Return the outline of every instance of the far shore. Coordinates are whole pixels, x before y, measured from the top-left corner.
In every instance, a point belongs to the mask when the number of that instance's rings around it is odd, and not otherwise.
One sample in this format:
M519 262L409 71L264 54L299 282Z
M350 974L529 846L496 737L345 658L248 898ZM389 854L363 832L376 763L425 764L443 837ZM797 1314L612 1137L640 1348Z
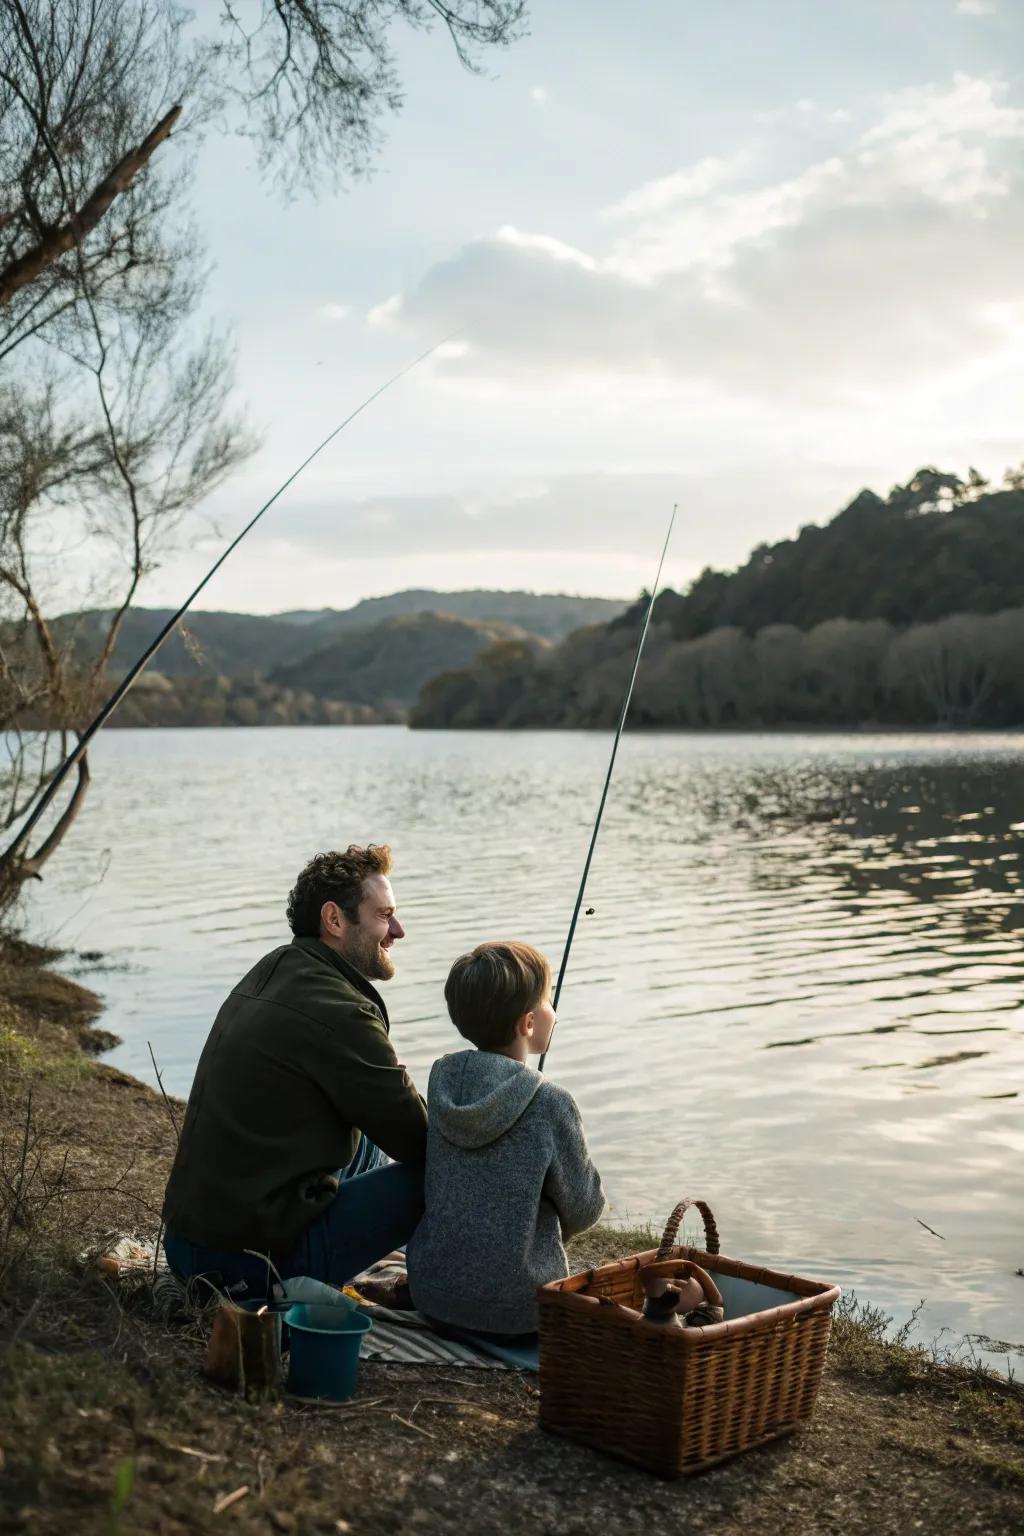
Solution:
M1024 723L1012 726L980 726L956 724L903 724L868 722L844 724L730 725L698 726L634 724L628 721L625 734L657 736L761 736L917 735L998 736L1013 737L1024 735ZM119 725L115 716L107 725L106 730L146 733L184 730L239 732L351 730L356 731L385 728L410 730L418 734L486 735L542 732L554 735L574 734L605 735L614 729L614 723L592 726L570 725L480 726L417 726L395 719L339 723L313 722L250 724L225 724Z

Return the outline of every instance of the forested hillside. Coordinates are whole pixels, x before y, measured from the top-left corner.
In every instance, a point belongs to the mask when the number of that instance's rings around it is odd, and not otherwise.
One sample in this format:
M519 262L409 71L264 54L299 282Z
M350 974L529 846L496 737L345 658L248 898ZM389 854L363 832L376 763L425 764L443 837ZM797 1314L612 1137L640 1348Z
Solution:
M355 632L367 636L385 621L427 613L442 613L471 622L511 627L557 641L581 625L608 620L626 611L625 601L564 595L498 591L438 592L417 589L365 600L346 610L325 610L264 615L198 610L188 613L181 629L166 640L154 665L164 676L194 677L198 666L212 673L233 676L265 674L321 653L336 639L349 640ZM111 663L113 672L126 671L171 615L171 610L134 608L126 614ZM109 614L105 609L61 616L54 621L55 632L65 644L72 644L84 662L97 652ZM435 655L438 667L463 665L471 657L458 651L448 656ZM301 676L301 666L290 684L318 690ZM369 640L362 650L369 657L373 647ZM409 696L415 698L420 683Z
M115 716L114 725L248 725L394 722L402 719L428 678L469 664L492 643L528 636L542 647L584 622L622 615L628 605L622 600L494 590L437 593L429 590L411 590L362 601L350 609L298 611L267 616L196 610L167 639L141 682ZM113 614L99 609L60 616L50 623L57 645L72 659L68 676L92 698L94 687L88 672L102 648ZM126 671L172 615L170 610L132 608L123 616L111 662L111 676ZM0 624L0 640L10 656L26 647L27 675L41 664L29 631ZM24 711L22 724L42 725L44 718L30 706Z
M883 499L866 489L825 526L805 526L796 538L756 548L745 565L732 574L706 569L685 595L666 593L659 602L659 618L670 624L675 638L690 639L724 626L738 626L750 634L769 624L786 623L804 630L829 619L885 620L894 625L928 622L959 612L988 613L1024 605L1024 472L1008 472L1001 488L993 489L972 470L967 480L926 467Z
M578 596L484 589L444 592L427 589L414 589L378 597L364 599L348 610L298 611L277 616L296 623L317 623L323 633L373 625L405 614L439 612L462 618L507 624L551 640L560 640L573 630L584 625L607 621L622 613L627 605L621 600Z
M884 500L865 490L825 527L804 529L796 539L761 548L734 574L706 571L688 592L660 594L629 718L635 726L688 727L874 724L1008 726L1024 724L1024 482L1014 473L994 492L974 473L966 482L927 468ZM646 598L611 623L579 631L546 652L525 643L497 645L472 666L436 678L425 687L410 723L432 727L608 726L618 715Z
M425 683L443 670L465 666L498 641L522 638L523 632L513 626L457 617L446 613L409 613L340 635L327 646L270 672L269 682L290 689L304 689L318 698L383 707L407 707L414 703Z

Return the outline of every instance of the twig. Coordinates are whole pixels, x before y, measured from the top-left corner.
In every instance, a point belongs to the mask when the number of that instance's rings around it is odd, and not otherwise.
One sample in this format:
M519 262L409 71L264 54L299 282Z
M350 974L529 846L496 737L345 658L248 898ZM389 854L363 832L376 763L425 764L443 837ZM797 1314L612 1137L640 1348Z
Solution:
M146 1440L164 1449L188 1456L196 1458L205 1463L223 1462L226 1458L222 1455L210 1453L199 1449L167 1441L158 1435L150 1431L144 1431L143 1435Z
M451 1399L436 1397L426 1397L417 1401L411 1412L413 1416L423 1404L462 1407L468 1407L483 1417L497 1423L508 1423L513 1422L504 1418L492 1410L472 1400L464 1399Z
M942 1234L940 1234L933 1228L919 1218L915 1218L915 1221L931 1234L942 1240L946 1240Z
M34 1316L41 1303L42 1297L38 1294L25 1313L15 1326L6 1344L8 1350L13 1349L22 1333Z
M249 1485L243 1485L230 1493L224 1495L217 1499L212 1507L212 1514L217 1515L223 1512L249 1494L250 1490Z
M151 1280L151 1288L155 1285L158 1274L160 1248L165 1229L164 1222L162 1216L154 1245L153 1260L153 1266Z
M391 1418L419 1434L431 1439L437 1438L431 1432L415 1424L410 1420L405 1418L398 1414L393 1412Z
M147 1041L149 1051L160 1091L168 1110L175 1133L176 1140L180 1141L180 1130L169 1098L164 1088L161 1074L158 1067L151 1042Z
M291 1405L296 1405L334 1412L349 1412L354 1415L360 1411L375 1409L386 1402L386 1398L355 1402L333 1402L324 1399L305 1397L287 1393L287 1402Z

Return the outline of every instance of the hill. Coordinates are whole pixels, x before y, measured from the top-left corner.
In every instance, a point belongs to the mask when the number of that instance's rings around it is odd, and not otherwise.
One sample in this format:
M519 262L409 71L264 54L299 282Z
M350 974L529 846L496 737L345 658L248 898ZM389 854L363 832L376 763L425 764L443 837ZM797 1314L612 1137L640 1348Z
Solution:
M184 622L184 635L175 631L162 646L155 666L167 677L193 677L198 669L225 676L265 675L322 652L337 638L372 631L384 621L417 614L442 612L472 623L503 626L494 636L524 632L557 641L579 626L613 618L625 612L626 602L608 599L498 591L438 592L418 589L365 600L346 610L298 611L269 616L206 610L190 611ZM169 609L132 608L126 616L112 662L113 674L125 672L172 614ZM105 609L65 615L55 621L56 634L66 643L72 643L84 661L96 654ZM469 651L458 646L448 658L436 653L439 666L461 666L471 659ZM288 685L321 691L303 678L299 669ZM368 659L373 646L368 643L360 653Z
M192 677L200 670L228 676L263 673L285 661L296 658L312 648L308 632L275 616L197 610L187 615L180 630L173 632L162 645L154 665L167 677ZM171 616L173 610L133 608L126 614L110 669L116 676L129 668ZM57 635L66 642L72 642L84 662L96 654L109 612L94 610L63 616L54 622Z
M414 612L383 620L371 628L358 628L338 636L324 647L270 673L269 682L287 689L304 689L319 698L380 707L407 707L415 701L425 683L440 671L468 666L494 643L528 639L524 631L514 626L433 612Z
M630 716L634 726L701 728L864 724L1002 726L1024 725L1024 678L1018 662L1024 640L1024 477L1009 473L1002 488L993 492L973 471L968 481L927 468L883 499L865 490L826 526L804 528L797 538L761 548L734 574L706 570L686 593L660 593ZM428 682L411 716L412 725L428 727L610 726L617 716L647 598L609 623L580 630L546 652L507 641L482 654L471 667L447 672Z
M825 526L806 526L796 538L757 547L743 567L731 573L706 569L685 595L666 593L659 603L659 616L679 639L695 638L722 626L738 626L750 634L770 624L792 624L803 630L830 619L883 620L895 625L931 622L958 612L988 613L1024 606L1024 474L1008 472L1002 488L994 490L972 470L967 481L928 466L883 498L865 488Z
M375 624L408 613L441 612L463 618L509 624L550 640L560 640L573 630L588 624L608 621L624 611L626 604L624 600L484 589L444 592L427 589L412 589L384 596L364 599L348 610L292 611L275 616L281 620L301 625L317 627L322 633Z

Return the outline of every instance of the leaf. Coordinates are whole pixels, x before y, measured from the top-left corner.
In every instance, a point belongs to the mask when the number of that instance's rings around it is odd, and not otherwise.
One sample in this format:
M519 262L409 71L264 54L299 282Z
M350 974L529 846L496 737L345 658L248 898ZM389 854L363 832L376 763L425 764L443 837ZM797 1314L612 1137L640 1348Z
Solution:
M114 1487L111 1504L110 1536L117 1536L121 1526L121 1516L134 1488L136 1469L136 1461L134 1457L126 1457L117 1466L114 1479Z

